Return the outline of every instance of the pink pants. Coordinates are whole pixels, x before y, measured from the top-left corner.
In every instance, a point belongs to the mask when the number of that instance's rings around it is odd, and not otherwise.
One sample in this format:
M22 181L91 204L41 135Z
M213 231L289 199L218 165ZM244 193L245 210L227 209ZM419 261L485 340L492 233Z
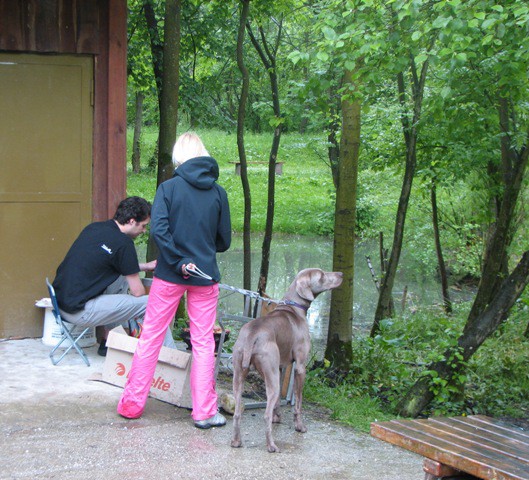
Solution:
M127 418L138 418L143 413L166 330L174 318L179 303L184 293L187 292L187 308L189 316L193 359L191 369L190 383L193 409L192 417L195 421L207 419L215 415L217 411L217 394L215 390L214 370L215 358L214 354L215 346L213 333L219 290L218 284L207 286L189 286L171 283L155 277L150 290L142 332L134 356L129 376L117 408L118 413Z

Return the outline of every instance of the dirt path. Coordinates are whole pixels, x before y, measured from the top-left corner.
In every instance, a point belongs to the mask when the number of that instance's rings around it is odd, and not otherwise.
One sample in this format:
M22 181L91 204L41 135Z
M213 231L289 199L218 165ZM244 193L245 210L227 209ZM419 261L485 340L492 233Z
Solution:
M144 416L140 420L128 421L116 415L115 410L121 389L92 379L100 375L104 359L97 356L95 346L88 349L92 365L86 368L78 356L69 355L59 366L53 367L47 356L50 349L36 339L0 342L0 417L1 425L0 448L1 463L0 478L4 479L172 479L319 479L392 480L399 478L410 480L423 480L422 459L415 455L333 422L313 407L307 410L306 423L309 430L305 435L294 432L290 407L284 407L283 423L275 426L274 435L282 453L270 454L266 451L261 410L246 410L242 426L244 448L236 449L230 448L231 418L226 427L204 431L193 427L188 410L150 399Z

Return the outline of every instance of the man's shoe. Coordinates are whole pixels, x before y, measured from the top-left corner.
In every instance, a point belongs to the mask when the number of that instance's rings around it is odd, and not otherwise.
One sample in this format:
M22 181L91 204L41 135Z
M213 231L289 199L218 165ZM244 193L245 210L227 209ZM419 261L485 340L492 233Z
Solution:
M97 354L106 358L108 347L106 347L106 340L102 340L99 346Z
M221 414L218 411L214 416L207 419L194 422L195 427L202 429L208 429L212 427L220 427L226 425L226 418Z

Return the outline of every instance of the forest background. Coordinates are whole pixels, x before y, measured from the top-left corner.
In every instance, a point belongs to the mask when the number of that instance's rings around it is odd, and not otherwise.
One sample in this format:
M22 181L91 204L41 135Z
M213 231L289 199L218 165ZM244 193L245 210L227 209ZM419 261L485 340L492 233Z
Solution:
M334 237L334 269L345 272L344 288L332 293L325 363L312 366L306 390L309 398L332 408L337 417L365 429L370 421L397 414L411 415L483 413L521 418L529 417L528 327L526 286L529 279L526 174L529 133L528 111L529 9L525 2L510 0L497 4L492 0L450 1L260 1L222 2L129 0L129 145L132 158L127 191L152 200L157 185L172 174L169 156L177 134L189 129L198 131L221 167L221 183L229 193L234 230L243 233L245 246L244 288L265 291L274 233L326 234ZM363 238L380 238L380 256L373 271L380 297L370 336L352 337L354 256L355 240ZM402 249L412 252L432 275L439 275L444 300L442 305L421 305L418 311L395 312L393 288ZM259 286L248 284L252 266L248 260L251 231L264 232ZM452 304L449 288L463 281L476 284L476 297L467 304ZM241 177L234 176L231 162L241 162ZM276 162L283 162L283 175L275 177Z

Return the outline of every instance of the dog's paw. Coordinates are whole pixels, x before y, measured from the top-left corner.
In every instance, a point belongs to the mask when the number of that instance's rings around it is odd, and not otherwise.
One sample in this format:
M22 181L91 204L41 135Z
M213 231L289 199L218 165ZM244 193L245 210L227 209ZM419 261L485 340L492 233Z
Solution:
M295 426L295 430L298 432L302 433L306 433L307 431L307 429L304 424L296 424Z
M231 447L235 448L239 448L242 447L242 442L239 440L232 440L231 443Z
M269 453L280 453L280 449L273 443L271 445L270 443L267 447Z

